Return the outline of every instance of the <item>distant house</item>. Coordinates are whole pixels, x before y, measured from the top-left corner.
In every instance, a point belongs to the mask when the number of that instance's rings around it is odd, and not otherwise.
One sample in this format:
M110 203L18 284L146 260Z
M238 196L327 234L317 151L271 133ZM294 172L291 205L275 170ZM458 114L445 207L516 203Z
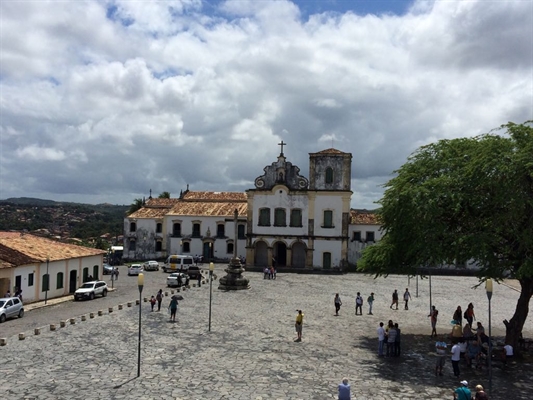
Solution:
M0 231L0 297L4 296L8 290L13 294L17 288L22 288L23 302L32 302L67 295L74 292L77 288L91 276L95 279L100 278L105 251L101 250L63 243L34 235L15 232L6 232Z

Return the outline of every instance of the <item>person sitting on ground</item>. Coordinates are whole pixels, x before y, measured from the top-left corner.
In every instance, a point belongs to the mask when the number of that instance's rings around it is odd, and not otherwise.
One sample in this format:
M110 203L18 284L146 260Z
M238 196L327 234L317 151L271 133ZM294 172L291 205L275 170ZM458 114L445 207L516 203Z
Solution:
M463 337L467 340L475 337L474 333L472 332L471 327L469 323L466 323L463 329Z
M475 386L476 392L474 399L475 400L488 400L488 397L485 391L484 390L483 386L479 385Z
M485 334L485 330L481 322L478 321L477 324L477 328L475 329L476 333L477 336L481 344L482 343L489 343L489 339L487 335Z

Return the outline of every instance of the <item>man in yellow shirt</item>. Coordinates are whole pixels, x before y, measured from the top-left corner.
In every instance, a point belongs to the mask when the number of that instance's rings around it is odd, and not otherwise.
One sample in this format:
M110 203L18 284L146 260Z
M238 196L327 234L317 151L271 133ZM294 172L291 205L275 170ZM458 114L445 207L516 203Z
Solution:
M302 310L298 310L297 309L298 313L296 317L295 327L297 335L297 339L294 341L300 342L302 339L302 333L303 319L304 315L302 312Z

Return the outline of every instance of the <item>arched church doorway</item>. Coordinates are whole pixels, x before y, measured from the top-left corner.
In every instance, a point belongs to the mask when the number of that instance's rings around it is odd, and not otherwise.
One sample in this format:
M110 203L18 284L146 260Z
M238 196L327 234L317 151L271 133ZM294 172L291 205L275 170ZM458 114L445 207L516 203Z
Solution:
M276 260L276 264L275 262L276 267L281 266L286 266L287 264L287 248L285 243L281 242L277 242L275 245L274 250L274 257Z
M292 261L291 263L292 267L297 268L305 268L306 254L306 245L300 242L297 242L292 245Z
M259 241L255 243L255 257L254 264L255 266L264 267L268 266L268 248L267 244L263 241Z

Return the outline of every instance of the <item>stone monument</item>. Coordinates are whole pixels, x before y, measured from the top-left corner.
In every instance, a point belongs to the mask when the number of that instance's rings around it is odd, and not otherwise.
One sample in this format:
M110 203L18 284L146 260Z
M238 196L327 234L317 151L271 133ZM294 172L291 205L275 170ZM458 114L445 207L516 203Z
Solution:
M235 208L234 215L234 228L235 226L234 247L233 256L227 268L225 269L226 275L219 280L219 285L218 289L226 291L235 290L242 290L251 288L249 287L249 279L241 275L244 271L240 260L237 255L238 231L237 218L238 220L238 212Z

